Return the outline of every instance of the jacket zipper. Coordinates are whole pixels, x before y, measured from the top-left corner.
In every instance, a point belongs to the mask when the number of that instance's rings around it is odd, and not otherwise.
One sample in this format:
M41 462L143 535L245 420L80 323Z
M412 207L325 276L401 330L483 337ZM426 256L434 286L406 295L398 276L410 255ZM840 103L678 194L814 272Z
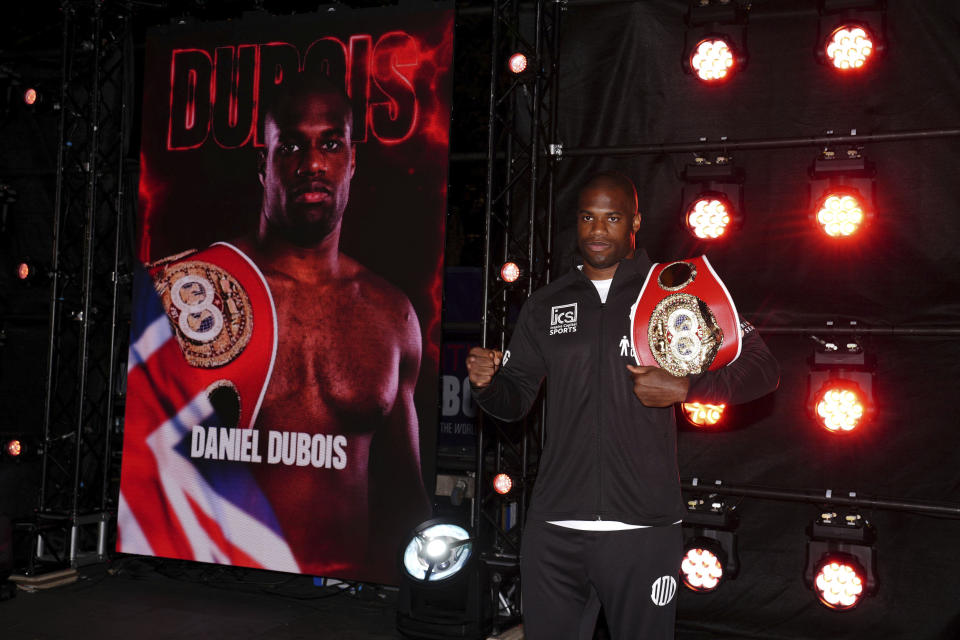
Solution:
M603 490L602 467L603 463L601 441L601 403L598 399L596 402L596 427L598 486L598 495L596 520L601 520L601 515L603 500ZM600 398L600 391L603 387L602 375L604 371L603 352L604 318L605 302L601 301L600 310L600 327L598 341L598 381L600 389L594 398ZM608 298L610 293L608 289Z

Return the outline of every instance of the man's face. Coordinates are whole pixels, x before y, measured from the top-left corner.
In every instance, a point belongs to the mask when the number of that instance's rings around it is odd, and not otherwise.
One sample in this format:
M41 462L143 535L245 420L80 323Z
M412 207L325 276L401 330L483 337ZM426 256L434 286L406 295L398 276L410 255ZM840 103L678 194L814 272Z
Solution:
M634 235L639 228L640 220L633 198L612 186L594 185L585 188L579 193L577 222L578 246L588 271L596 271L605 270L618 265L620 260L632 256L635 248Z
M261 159L260 178L264 191L262 217L267 218L268 228L278 230L290 240L303 245L313 244L328 236L339 224L348 201L350 182L355 170L355 149L351 141L351 128L349 107L340 96L334 94L312 93L299 100L289 100L266 119L265 126L265 150Z

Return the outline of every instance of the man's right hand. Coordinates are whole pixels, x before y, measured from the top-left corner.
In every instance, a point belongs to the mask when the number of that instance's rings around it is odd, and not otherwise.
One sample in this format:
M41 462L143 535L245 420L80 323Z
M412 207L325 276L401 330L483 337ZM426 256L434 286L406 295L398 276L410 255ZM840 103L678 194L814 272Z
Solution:
M469 380L474 387L481 388L486 387L490 382L495 374L499 369L503 356L502 352L492 349L487 349L480 347L473 347L470 351L466 360Z

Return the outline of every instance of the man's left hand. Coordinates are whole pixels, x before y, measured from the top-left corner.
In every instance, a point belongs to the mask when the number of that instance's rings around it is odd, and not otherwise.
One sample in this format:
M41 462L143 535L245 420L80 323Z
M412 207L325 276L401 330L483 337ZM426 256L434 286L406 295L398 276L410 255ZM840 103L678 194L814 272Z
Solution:
M659 367L626 365L633 380L633 391L642 404L649 407L666 407L678 402L685 401L689 388L689 379L685 377L675 377Z

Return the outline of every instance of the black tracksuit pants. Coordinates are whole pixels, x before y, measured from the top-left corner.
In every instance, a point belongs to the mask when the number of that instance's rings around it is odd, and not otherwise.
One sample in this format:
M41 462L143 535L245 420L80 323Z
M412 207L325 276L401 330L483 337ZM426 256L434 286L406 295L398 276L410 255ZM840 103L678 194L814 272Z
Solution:
M521 564L524 635L527 640L588 640L592 637L599 610L602 605L613 640L673 640L679 569L682 556L682 528L680 524L618 531L585 531L529 520L523 534Z

